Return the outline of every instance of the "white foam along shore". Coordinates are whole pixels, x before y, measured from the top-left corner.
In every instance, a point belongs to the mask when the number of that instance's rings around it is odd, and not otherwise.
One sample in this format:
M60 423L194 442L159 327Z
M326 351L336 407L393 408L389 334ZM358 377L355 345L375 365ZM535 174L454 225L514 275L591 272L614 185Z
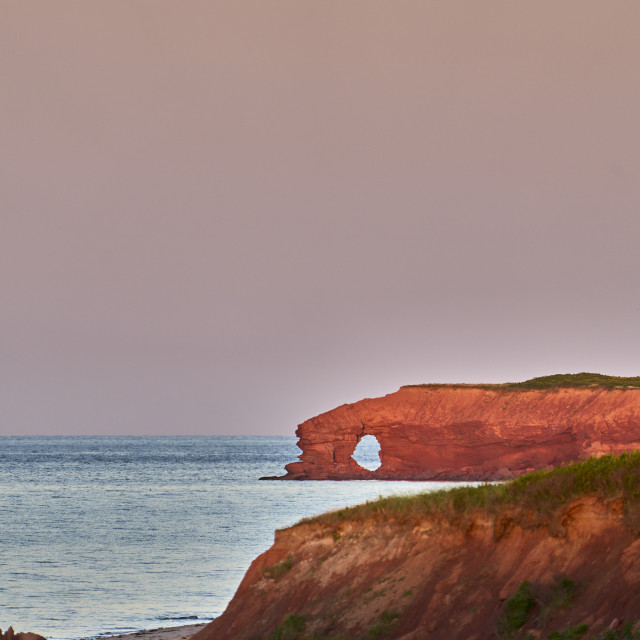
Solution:
M161 628L146 630L142 630L130 633L105 637L105 640L187 640L208 623L198 623L200 624L185 625L174 627Z

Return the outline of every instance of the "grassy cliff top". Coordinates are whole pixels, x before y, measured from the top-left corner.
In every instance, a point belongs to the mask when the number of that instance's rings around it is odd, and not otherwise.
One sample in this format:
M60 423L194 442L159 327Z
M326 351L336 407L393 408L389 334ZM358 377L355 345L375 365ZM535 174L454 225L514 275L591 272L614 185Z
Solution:
M597 373L582 372L575 374L557 374L533 378L522 382L513 382L498 384L440 384L436 383L426 384L405 385L401 388L409 388L468 387L502 390L530 390L562 388L597 387L608 389L619 388L640 388L640 376L630 377L609 376Z
M605 498L624 498L627 504L640 504L640 451L636 451L615 456L609 455L568 464L547 472L539 471L523 475L510 482L495 484L485 484L475 487L459 487L454 489L423 493L407 496L394 496L382 498L353 507L327 513L301 522L335 525L346 520L360 520L368 518L411 520L425 516L443 517L450 519L478 510L494 515L506 508L515 508L521 511L540 515L544 518L560 506L581 497L595 495Z

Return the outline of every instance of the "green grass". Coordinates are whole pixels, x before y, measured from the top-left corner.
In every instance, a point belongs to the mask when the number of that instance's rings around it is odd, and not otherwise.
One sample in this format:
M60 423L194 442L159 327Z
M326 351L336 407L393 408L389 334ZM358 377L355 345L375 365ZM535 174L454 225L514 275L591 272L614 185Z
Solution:
M576 387L601 387L605 388L630 387L636 388L640 387L640 376L634 377L624 377L612 376L596 373L583 372L575 374L558 374L534 378L523 382L515 383L509 383L505 386L512 389L542 389Z
M582 372L575 374L557 374L533 378L522 382L513 382L498 384L437 384L439 383L407 385L402 388L411 388L415 387L428 388L448 387L461 388L469 387L500 390L535 390L582 387L597 387L606 389L621 388L640 388L640 376L634 377L626 377L610 376L597 373Z
M557 507L581 496L595 494L606 498L621 497L627 499L627 506L640 500L640 452L636 451L615 456L611 455L568 464L547 472L541 471L523 475L510 482L499 484L485 484L475 487L461 487L448 490L404 496L391 496L304 520L300 523L320 523L333 526L342 521L370 518L379 519L410 519L428 516L451 518L477 510L496 514L508 507L516 507L519 511L537 514L548 514Z

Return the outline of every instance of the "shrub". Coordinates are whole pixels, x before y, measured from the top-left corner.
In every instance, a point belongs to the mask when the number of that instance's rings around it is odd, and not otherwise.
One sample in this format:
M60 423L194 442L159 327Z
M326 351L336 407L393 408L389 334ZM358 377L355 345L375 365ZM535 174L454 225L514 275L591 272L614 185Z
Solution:
M293 565L291 556L288 556L286 559L266 568L263 572L263 576L271 578L277 581L281 578L291 569Z
M630 640L637 639L640 635L634 631L634 622L627 622L621 629L609 630L597 637L597 640Z
M269 640L297 640L306 627L306 621L304 616L296 615L289 615L280 626L276 628L269 638Z
M514 636L521 627L525 624L532 609L536 606L537 602L530 589L530 583L527 581L523 581L513 596L505 602L504 609L499 619L498 623L499 633L501 637L510 638Z
M369 629L368 634L369 637L380 637L390 633L401 614L395 611L386 611L381 614L379 622L378 622Z
M558 631L550 633L548 640L578 640L587 633L588 629L588 625L584 624L580 624L560 632Z
M572 605L576 589L575 583L569 578L565 576L559 579L553 590L551 605L555 607L563 608L567 608Z

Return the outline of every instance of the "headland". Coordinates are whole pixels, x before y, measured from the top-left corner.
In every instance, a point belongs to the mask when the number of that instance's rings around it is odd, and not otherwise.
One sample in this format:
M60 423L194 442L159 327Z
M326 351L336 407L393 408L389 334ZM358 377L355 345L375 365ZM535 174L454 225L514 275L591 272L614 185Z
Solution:
M411 385L380 398L370 398L341 406L303 422L297 427L298 445L302 452L298 461L286 465L286 475L276 479L297 480L348 480L352 479L411 480L506 480L534 470L549 469L564 463L612 453L619 453L640 448L640 377L628 378L583 373L547 376L519 383L493 384L443 384ZM366 435L372 435L379 441L381 466L374 471L363 468L352 457L357 444Z

